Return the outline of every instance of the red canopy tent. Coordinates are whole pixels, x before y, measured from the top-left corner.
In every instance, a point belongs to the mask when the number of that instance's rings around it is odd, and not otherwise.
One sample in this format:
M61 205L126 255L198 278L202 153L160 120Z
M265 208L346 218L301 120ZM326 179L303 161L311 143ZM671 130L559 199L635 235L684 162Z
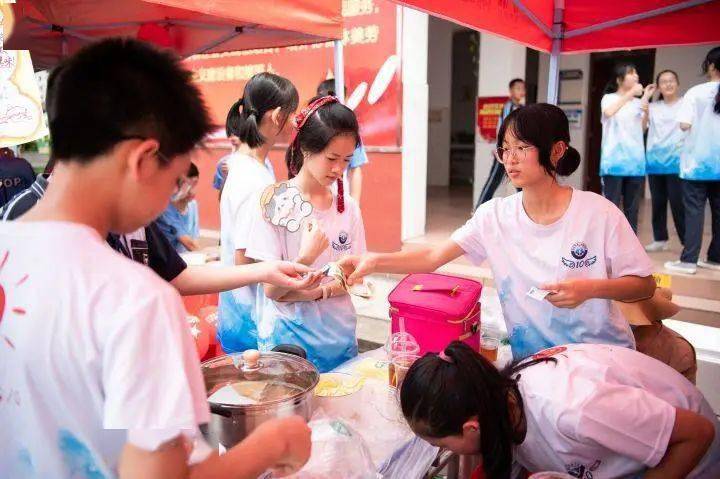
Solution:
M202 53L215 53L335 41L336 75L339 91L343 91L342 45L343 27L340 0L276 0L270 1L236 0L19 0L13 6L16 23L12 36L6 43L7 49L30 50L35 68L42 69L51 68L61 59L95 39L113 36L128 36L150 41L162 46L172 48L184 57Z
M551 53L548 101L553 103L557 101L558 61L560 53L578 53L582 52L710 43L720 42L720 27L716 24L720 16L720 0L493 0L391 0L393 1L478 30L485 31L522 43L532 48Z

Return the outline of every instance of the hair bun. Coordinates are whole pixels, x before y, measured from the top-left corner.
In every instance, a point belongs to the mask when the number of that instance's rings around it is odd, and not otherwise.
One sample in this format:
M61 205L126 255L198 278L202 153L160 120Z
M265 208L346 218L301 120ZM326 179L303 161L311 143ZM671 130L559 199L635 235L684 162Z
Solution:
M579 166L581 161L579 152L573 147L568 145L568 148L564 155L559 159L556 167L556 171L559 176L569 176L576 171Z

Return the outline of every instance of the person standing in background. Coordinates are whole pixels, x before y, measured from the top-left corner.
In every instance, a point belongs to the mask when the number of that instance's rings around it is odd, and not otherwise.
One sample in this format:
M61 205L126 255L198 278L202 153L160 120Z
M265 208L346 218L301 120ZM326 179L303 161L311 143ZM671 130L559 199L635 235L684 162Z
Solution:
M18 193L28 188L34 183L36 176L32 167L28 161L22 158L16 157L14 153L9 147L0 148L0 208L9 202Z
M359 146L355 149L353 156L343 177L345 185L345 190L349 191L351 197L359 204L362 193L363 176L362 167L370 162L364 147L361 142ZM335 90L335 79L329 79L320 83L317 89L317 96L337 96ZM344 93L347 95L347 88Z
M669 238L667 226L667 205L669 200L674 223L679 239L683 243L685 223L682 195L682 186L679 176L680 155L685 136L676 120L681 103L681 98L678 94L679 80L677 73L671 70L664 70L657 75L656 80L660 93L658 101L650 103L646 158L646 166L652 198L652 221L654 241L645 247L647 252L665 251L669 249Z
M601 115L602 133L600 171L603 195L617 206L621 207L633 230L637 233L639 205L646 172L643 128L647 121L648 101L654 92L656 87L652 84L643 89L635 66L630 64L616 66L614 78L610 82L601 101Z
M195 191L199 178L199 170L195 164L191 162L186 179L182 180L178 193L171 198L171 202L157 221L158 227L168 239L177 252L182 253L189 251L195 251L200 249L199 238L199 220L198 205L195 199Z
M504 104L498 124L498 132L506 117L513 111L523 106L526 95L526 88L524 80L516 78L509 82L509 100ZM505 169L499 162L493 161L489 175L482 189L475 208L476 209L482 204L492 199L496 191L505 175Z
M249 241L251 221L259 205L253 201L255 193L276 182L275 172L268 158L269 151L275 143L286 142L292 127L292 120L299 102L299 95L294 85L286 78L263 71L253 76L244 87L243 97L232 105L228 118L237 110L239 118L236 131L239 141L238 149L229 160L230 167L220 200L221 238L221 263L226 266L240 265L254 263L245 254ZM263 288L255 284L220 293L219 304L218 340L225 352L239 352L249 349L257 349L257 321L264 302Z
M684 248L679 261L665 262L665 267L672 271L695 274L697 266L709 269L720 271L720 47L714 47L707 55L703 63L702 68L709 81L689 89L684 98L677 117L681 129L689 132L680 158L680 177L683 181L683 195L685 210L685 223L686 227ZM712 222L712 238L708 249L706 262L699 260L702 241L705 205L709 200Z
M230 168L231 159L236 153L240 145L240 141L237 132L239 127L240 117L240 112L241 105L239 99L229 110L226 119L226 134L231 146L231 152L220 159L217 164L215 174L213 178L213 188L218 190L218 198L219 200Z

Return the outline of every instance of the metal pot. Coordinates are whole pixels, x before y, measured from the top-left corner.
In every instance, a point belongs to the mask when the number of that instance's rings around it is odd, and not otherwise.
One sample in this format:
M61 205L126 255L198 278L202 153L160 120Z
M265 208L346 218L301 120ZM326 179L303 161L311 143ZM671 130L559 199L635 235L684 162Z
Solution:
M283 352L260 352L252 350L220 357L204 362L201 366L204 378L211 413L209 422L203 431L209 443L216 448L219 444L228 449L240 442L262 423L274 418L299 415L309 420L312 413L313 392L319 380L319 373L315 366L304 358L304 351L300 348L291 346L281 349L295 354L290 354Z

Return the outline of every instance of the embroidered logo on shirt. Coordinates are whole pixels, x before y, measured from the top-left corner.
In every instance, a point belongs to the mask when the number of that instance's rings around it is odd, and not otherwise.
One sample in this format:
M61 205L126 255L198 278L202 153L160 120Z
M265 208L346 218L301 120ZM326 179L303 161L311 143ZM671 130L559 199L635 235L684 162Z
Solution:
M583 242L580 241L573 244L570 249L570 253L573 259L568 259L564 257L561 258L564 266L571 269L577 269L592 266L597 260L597 255L586 259L589 251L587 245Z
M568 474L579 479L593 479L593 471L597 470L601 464L601 460L597 460L591 465L585 465L577 463L573 463L566 466L566 470Z
M347 251L351 249L352 243L350 240L348 233L344 231L340 231L338 235L337 241L332 241L332 246L335 251Z

